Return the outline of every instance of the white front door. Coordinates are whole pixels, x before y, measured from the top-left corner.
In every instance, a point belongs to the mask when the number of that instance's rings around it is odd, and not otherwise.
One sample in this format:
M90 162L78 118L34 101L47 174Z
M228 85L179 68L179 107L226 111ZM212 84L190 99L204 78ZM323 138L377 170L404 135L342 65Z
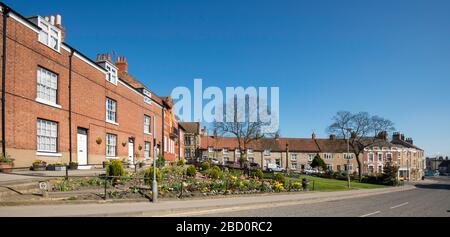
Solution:
M87 130L85 129L78 129L77 138L77 160L79 165L86 165L88 164L87 155Z
M131 139L129 139L128 154L128 160L130 164L134 164L134 141Z

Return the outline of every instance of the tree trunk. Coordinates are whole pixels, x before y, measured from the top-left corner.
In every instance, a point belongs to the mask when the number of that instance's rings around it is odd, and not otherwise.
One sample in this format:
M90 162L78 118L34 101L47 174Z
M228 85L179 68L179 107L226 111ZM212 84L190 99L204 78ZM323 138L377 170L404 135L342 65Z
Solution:
M362 179L362 167L361 162L359 156L360 155L355 153L356 157L356 159L358 166L358 173L359 181L363 180Z

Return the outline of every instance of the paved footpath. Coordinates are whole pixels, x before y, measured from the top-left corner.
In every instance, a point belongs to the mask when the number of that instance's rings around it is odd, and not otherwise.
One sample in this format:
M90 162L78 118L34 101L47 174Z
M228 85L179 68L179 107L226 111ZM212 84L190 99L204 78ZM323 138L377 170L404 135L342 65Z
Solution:
M403 192L416 188L412 185L406 185L402 187L343 191L331 192L313 192L282 194L266 194L247 196L235 196L229 197L181 200L161 201L157 203L106 203L84 204L47 205L25 206L0 207L0 216L8 217L19 216L180 216L205 215L226 209L226 211L241 210L257 208L279 207L293 205L297 205L339 200L398 192Z

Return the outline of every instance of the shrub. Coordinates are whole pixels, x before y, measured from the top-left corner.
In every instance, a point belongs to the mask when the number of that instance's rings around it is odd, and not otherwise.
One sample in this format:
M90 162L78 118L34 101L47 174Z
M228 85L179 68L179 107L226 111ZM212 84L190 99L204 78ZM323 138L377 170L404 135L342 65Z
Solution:
M285 190L282 182L280 182L276 181L274 185L274 190L278 192L281 192Z
M109 176L124 176L126 172L125 171L122 161L118 160L113 160L109 162L107 167L106 170L106 175Z
M202 164L201 162L201 167L202 171L208 170L210 167L210 163L208 162L203 162Z
M281 183L285 183L285 177L280 173L276 173L274 176L274 180Z
M297 181L296 181L292 184L292 188L296 190L298 190L302 189L302 185L301 182Z
M218 179L220 174L220 171L219 171L215 169L213 169L212 171L211 169L210 176L210 177L214 179Z
M184 166L185 165L185 161L184 160L180 160L177 162L177 166Z
M154 169L155 168L151 167L147 169L146 169L144 174L145 182L147 185L151 185L153 181L154 173ZM159 168L156 168L156 181L159 182L161 181L162 177L162 176L161 172Z
M186 176L193 177L196 175L197 171L194 165L190 165L187 169L186 174L188 175Z
M158 168L161 167L165 166L165 161L163 156L161 155L159 155L157 160L156 161L156 165Z
M256 170L253 174L253 176L254 178L263 179L264 174L262 170L260 169Z

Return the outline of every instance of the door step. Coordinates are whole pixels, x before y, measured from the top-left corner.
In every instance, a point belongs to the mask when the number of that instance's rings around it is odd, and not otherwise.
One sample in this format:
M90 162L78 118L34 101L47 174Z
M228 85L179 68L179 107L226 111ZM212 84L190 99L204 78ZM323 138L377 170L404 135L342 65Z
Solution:
M92 169L92 166L78 166L78 170L88 170Z

